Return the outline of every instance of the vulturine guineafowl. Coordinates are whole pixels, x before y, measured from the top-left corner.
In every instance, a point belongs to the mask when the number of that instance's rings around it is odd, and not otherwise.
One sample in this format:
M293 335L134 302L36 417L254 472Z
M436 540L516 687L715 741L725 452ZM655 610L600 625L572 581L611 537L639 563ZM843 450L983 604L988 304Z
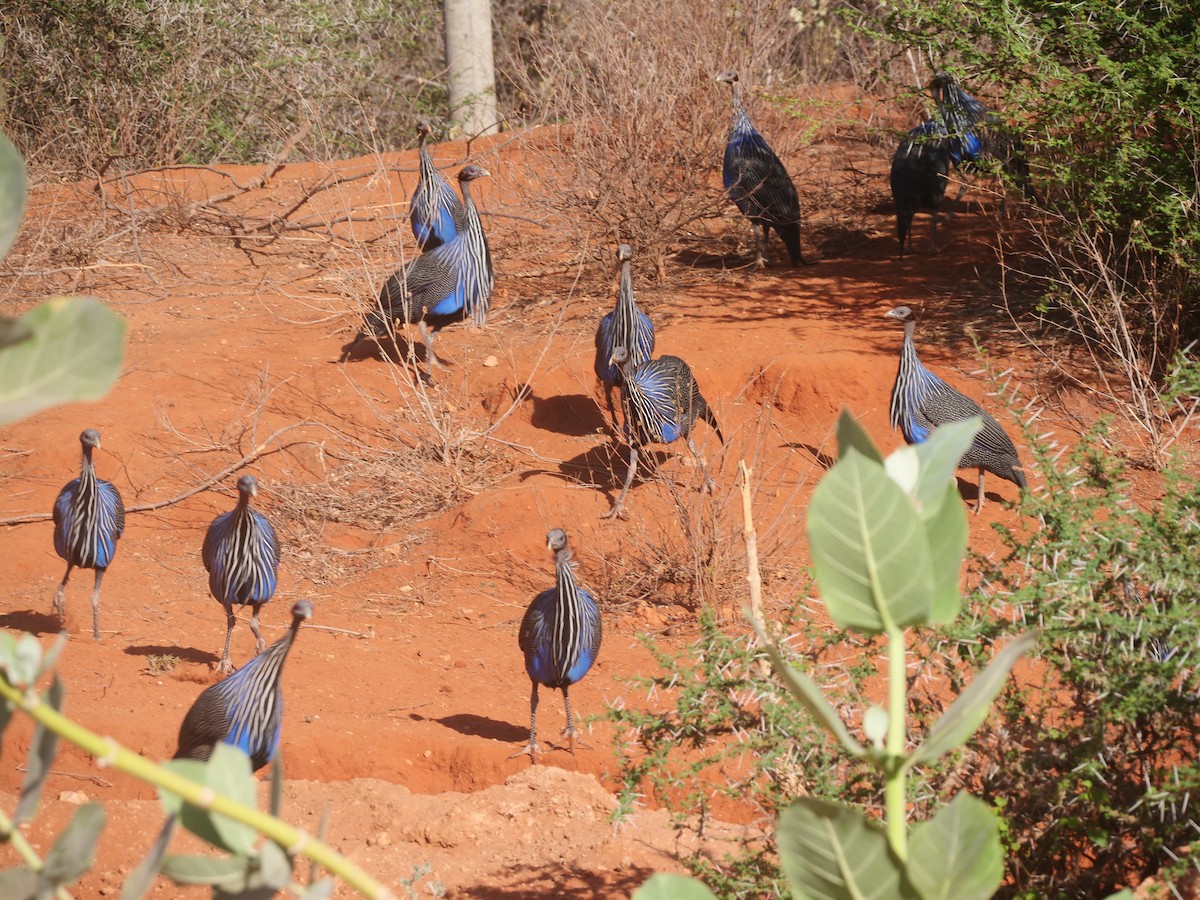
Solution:
M724 186L729 197L750 221L755 239L757 268L765 264L766 246L771 228L776 231L786 246L793 266L803 262L800 239L800 212L798 195L794 184L785 167L760 133L754 128L741 101L737 73L731 70L718 75L715 81L728 83L732 88L733 123L724 154L723 169Z
M547 533L547 545L555 562L556 586L538 594L526 610L520 627L518 643L524 655L526 670L531 680L530 714L531 718L529 742L512 756L529 755L535 764L541 748L537 741L536 729L539 685L562 690L566 711L566 727L563 733L573 753L576 742L583 744L574 721L568 688L582 679L596 660L602 640L602 624L599 608L594 597L578 584L566 533L557 527Z
M908 306L899 306L887 312L887 316L903 322L905 331L898 370L890 401L891 427L900 429L907 443L916 444L925 441L937 426L979 416L984 424L959 462L959 468L978 468L978 493L975 511L977 515L984 504L984 472L990 472L1025 489L1027 484L1015 446L1003 429L981 406L925 368L918 357L914 341L916 315Z
M989 108L962 88L956 79L947 72L938 72L932 80L930 86L937 109L937 117L946 130L949 141L952 162L965 172L973 171L993 160L1016 182L1027 198L1034 198L1027 156L1021 138ZM962 183L955 201L960 200L967 185Z
M626 436L630 447L629 467L620 495L604 518L620 517L623 513L625 499L636 473L639 447L647 443L668 443L683 438L701 467L707 490L712 491L716 486L691 438L691 432L697 420L702 419L711 426L723 444L724 439L715 416L700 390L688 364L677 356L665 355L634 367L625 347L616 347L611 358L612 363L620 367L623 379L622 394Z
M601 319L595 337L595 371L604 388L608 411L614 432L619 433L612 397L613 387L620 387L622 380L620 368L612 362L613 351L619 346L625 348L634 367L651 358L655 343L654 327L649 317L639 309L633 290L631 273L632 249L629 244L619 244L617 256L620 269L620 281L615 308Z
M53 610L65 627L65 589L73 567L95 569L95 575L92 599L94 640L100 640L98 613L101 582L115 554L116 542L124 532L125 510L119 491L109 482L96 476L92 456L93 450L100 447L99 431L88 429L81 433L82 461L80 476L63 487L53 507L54 537L55 550L67 563L66 571L54 597Z
M267 645L259 630L259 613L262 606L271 599L276 589L280 552L279 542L273 527L262 514L251 508L251 500L257 495L258 485L254 475L242 475L237 484L239 498L235 508L216 517L207 530L202 549L202 561L210 575L209 584L212 595L223 604L227 618L227 631L218 671L225 673L232 671L229 653L231 636L236 620L232 607L236 605L252 605L251 629L255 637L256 653L261 654Z
M387 279L380 292L376 310L368 315L368 326L378 335L393 335L396 323L417 324L426 347L427 380L431 379L431 368L441 365L433 347L437 334L446 325L470 318L478 325L485 324L494 284L494 276L490 253L477 210L470 192L471 181L490 174L479 165L467 165L457 174L463 197L463 216L459 232L454 239L423 254Z
M417 127L419 138L419 178L410 203L410 224L418 246L423 251L431 250L454 239L459 231L459 225L464 219L463 205L447 180L434 165L427 143L432 128L428 121L421 120Z
M926 210L931 214L930 252L936 252L937 217L943 201L951 163L951 146L946 130L939 121L931 119L910 131L895 153L891 164L890 185L896 208L897 234L900 246L900 256L903 257L913 218L917 211Z
M283 708L281 676L284 664L302 622L312 617L312 601L300 600L292 608L292 623L287 633L233 674L203 691L191 706L180 727L176 759L208 760L217 744L223 742L242 749L251 759L252 770L257 771L274 758L280 742Z

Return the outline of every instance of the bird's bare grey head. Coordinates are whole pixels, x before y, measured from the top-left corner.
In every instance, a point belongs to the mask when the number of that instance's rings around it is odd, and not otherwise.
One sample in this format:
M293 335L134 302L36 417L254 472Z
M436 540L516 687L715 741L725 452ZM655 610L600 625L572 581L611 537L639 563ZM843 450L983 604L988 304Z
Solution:
M723 83L737 84L739 80L738 73L734 70L730 69L720 73L715 77L715 81Z
M468 164L462 168L458 174L458 181L463 182L471 181L481 177L485 177L491 174L481 166L474 164Z
M617 256L618 261L623 263L632 260L633 256L633 251L631 246L625 242L618 245Z
M256 479L253 475L247 474L240 477L237 484L237 488L240 495L251 497L256 497L258 490L258 484Z
M913 311L909 306L898 306L888 311L885 316L897 319L901 321L907 321L915 318Z
M547 534L547 547L553 553L557 553L567 548L568 542L566 532L562 529L556 528L550 530Z
M80 442L86 448L99 448L101 445L100 433L95 429L86 429L80 435Z
M425 119L420 119L416 125L416 129L419 136L423 138L428 137L432 132L432 126L429 120Z
M616 346L612 352L610 358L610 364L614 364L618 366L623 366L629 359L629 353L626 347L622 346Z
M313 615L313 606L312 601L305 599L296 602L292 609L292 613L293 619L310 620Z

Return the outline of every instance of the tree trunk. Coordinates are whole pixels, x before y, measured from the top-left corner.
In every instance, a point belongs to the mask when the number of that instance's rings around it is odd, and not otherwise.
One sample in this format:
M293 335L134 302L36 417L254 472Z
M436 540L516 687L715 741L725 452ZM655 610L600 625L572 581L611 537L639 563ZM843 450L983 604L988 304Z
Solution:
M457 130L467 137L497 132L498 128L496 107L490 0L443 0L445 43L451 119Z

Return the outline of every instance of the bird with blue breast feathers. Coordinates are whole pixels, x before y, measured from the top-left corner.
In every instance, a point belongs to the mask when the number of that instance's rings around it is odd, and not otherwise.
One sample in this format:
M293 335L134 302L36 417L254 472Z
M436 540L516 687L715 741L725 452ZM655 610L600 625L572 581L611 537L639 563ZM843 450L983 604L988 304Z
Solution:
M916 315L907 305L889 310L885 315L903 322L905 332L897 374L890 401L890 420L893 428L901 430L907 444L923 443L938 426L978 416L983 426L959 461L959 468L978 468L978 490L975 514L980 513L984 500L984 472L990 472L1015 484L1023 490L1028 486L1014 443L998 422L979 405L923 366L917 354L914 339Z
M655 343L654 327L649 317L639 309L633 290L631 273L632 249L629 244L619 244L617 255L620 272L620 280L615 308L601 319L595 335L595 373L604 386L607 406L614 433L619 433L612 397L613 388L619 388L623 381L620 369L612 360L613 351L619 346L624 347L635 367L651 358Z
M251 501L258 493L258 482L252 474L240 476L237 485L239 497L234 509L216 517L207 530L202 548L202 560L209 575L209 585L212 595L223 604L227 618L227 629L222 656L218 664L218 671L225 673L233 671L229 653L231 636L236 620L232 606L249 604L252 608L250 627L255 637L256 653L261 654L267 645L259 630L259 615L261 607L270 600L276 590L280 548L275 531L266 517L251 507Z
M418 154L419 164L419 178L410 203L410 225L418 246L423 251L431 250L454 239L458 234L460 225L464 217L463 205L447 180L434 165L427 143L432 128L428 121L422 119L417 126L419 138Z
M97 477L92 458L93 450L100 448L100 433L93 428L81 432L82 461L80 476L62 487L52 510L55 550L67 563L66 571L54 597L53 610L65 626L65 589L73 567L95 569L92 600L93 616L93 639L100 640L98 613L101 582L114 557L117 540L124 534L125 510L119 491L109 482Z
M467 165L457 174L463 197L463 215L459 231L453 239L423 254L389 277L381 289L376 307L367 317L368 328L378 336L393 336L396 324L417 324L425 345L427 370L422 376L425 381L432 381L432 369L441 364L433 347L437 333L447 325L470 318L479 326L485 324L494 285L494 274L489 247L470 190L470 182L490 174L479 165Z
M579 585L574 572L574 564L565 531L556 527L547 533L547 546L554 558L556 587L540 592L526 610L519 630L518 643L524 655L526 670L531 680L530 715L530 735L527 744L509 758L528 754L535 764L542 749L537 740L537 714L539 685L562 690L566 711L566 727L563 733L573 753L576 743L584 746L574 720L568 688L582 679L596 660L602 641L602 625L599 607L594 597Z
M799 199L795 186L784 165L760 133L754 128L741 101L737 73L730 70L717 75L715 81L730 84L732 91L733 123L724 153L723 180L727 195L750 221L755 241L757 269L765 265L766 244L773 228L787 247L792 266L804 262L801 252Z
M284 664L302 622L311 618L313 610L312 601L300 600L292 607L292 623L287 633L233 674L203 691L189 709L180 727L176 759L208 760L217 744L224 743L240 748L250 757L252 770L257 771L273 759L280 743L283 711L282 674Z
M937 217L943 201L952 162L952 145L945 128L939 120L930 119L910 131L894 153L890 175L890 185L896 209L897 231L902 258L915 213L921 209L931 212L931 253L936 251L936 237Z
M990 108L963 89L957 80L947 72L938 72L929 83L937 109L937 116L946 130L953 164L966 171L972 171L994 160L1022 189L1027 199L1033 199L1035 195L1031 183L1029 166L1022 140ZM963 182L954 203L960 201L966 186Z
M724 439L713 411L701 393L690 366L678 356L665 355L634 366L626 349L618 345L612 353L611 362L619 367L622 373L622 402L625 420L625 430L630 450L629 466L620 495L611 508L602 518L623 517L625 499L637 470L639 447L647 443L671 443L682 438L701 467L705 490L712 492L716 487L690 435L697 420L702 419L711 426L722 443Z

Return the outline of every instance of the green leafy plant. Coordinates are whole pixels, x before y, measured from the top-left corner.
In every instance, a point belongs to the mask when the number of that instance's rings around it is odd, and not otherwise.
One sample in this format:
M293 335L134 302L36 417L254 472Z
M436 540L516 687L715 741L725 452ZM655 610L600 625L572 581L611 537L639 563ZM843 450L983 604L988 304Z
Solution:
M968 597L966 616L946 629L942 649L952 667L971 657L978 642L995 643L1034 625L1040 630L1038 677L1008 683L977 744L987 752L969 754L961 760L962 772L984 799L1003 809L1010 859L1009 897L1098 896L1154 874L1169 883L1196 876L1195 833L1190 812L1200 780L1200 719L1195 708L1200 685L1195 646L1200 627L1200 493L1193 461L1178 453L1154 482L1153 493L1134 489L1129 468L1108 445L1109 423L1101 422L1069 449L1028 440L1046 487L1023 498L1024 520L999 529L1007 552L972 562L982 586Z
M992 896L1004 878L1003 849L996 817L986 804L963 791L926 821L909 827L907 781L914 767L931 765L967 741L978 729L1016 661L1035 641L1029 633L1011 640L956 699L911 752L907 751L907 630L915 626L944 625L958 616L962 602L958 584L968 534L965 515L953 476L959 459L980 427L978 419L940 428L927 443L894 451L886 460L848 412L838 421L839 460L817 487L809 509L808 526L816 577L831 618L839 628L887 638L887 709L873 704L863 713L862 728L868 744L858 742L813 679L790 664L761 621L755 623L764 647L795 701L833 737L844 754L870 764L883 779L884 824L861 809L812 795L798 798L780 815L777 836L780 860L793 896L828 898L883 896L983 898ZM652 881L648 896L668 888ZM711 896L698 888L686 896Z
M15 319L0 318L0 424L20 419L46 407L65 402L96 399L108 393L121 370L125 323L95 298L52 298ZM16 238L25 206L26 182L23 160L9 141L0 134L0 259L5 255Z

